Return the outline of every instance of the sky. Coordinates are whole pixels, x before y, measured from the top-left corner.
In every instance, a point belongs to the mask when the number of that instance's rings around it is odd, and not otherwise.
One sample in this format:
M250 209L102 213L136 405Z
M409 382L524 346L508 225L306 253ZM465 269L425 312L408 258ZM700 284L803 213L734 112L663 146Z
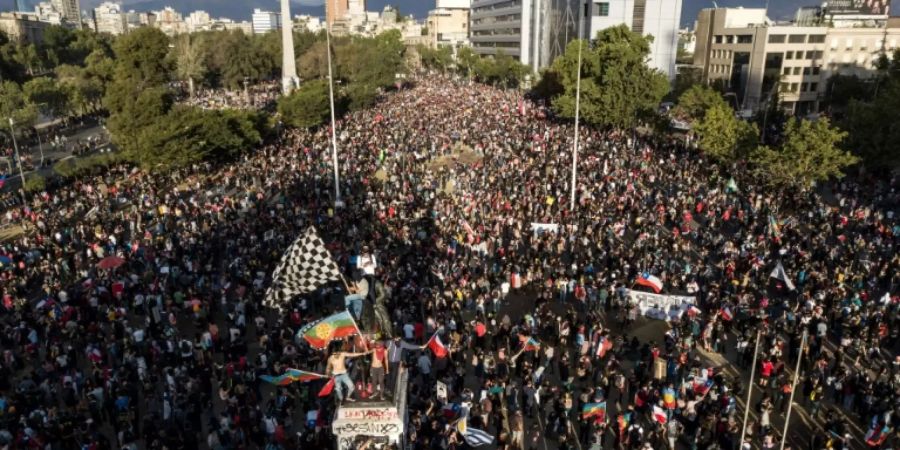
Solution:
M140 10L158 10L165 6L170 6L185 14L198 9L205 10L215 17L227 17L238 20L249 20L253 8L262 8L278 11L280 3L278 0L119 0L129 9ZM367 10L381 11L387 3L397 7L402 14L412 14L418 19L423 19L435 4L434 0L368 0ZM768 0L770 6L769 17L776 20L792 18L797 8L801 6L814 6L820 4L822 0ZM692 26L700 9L713 6L713 0L683 0L682 26ZM293 0L292 13L324 16L324 0ZM750 7L764 7L767 0L715 0L719 7L739 6ZM90 9L104 0L81 0L81 9ZM0 0L0 4L14 4L14 0ZM34 4L40 0L29 0L29 3ZM899 4L900 0L895 0Z

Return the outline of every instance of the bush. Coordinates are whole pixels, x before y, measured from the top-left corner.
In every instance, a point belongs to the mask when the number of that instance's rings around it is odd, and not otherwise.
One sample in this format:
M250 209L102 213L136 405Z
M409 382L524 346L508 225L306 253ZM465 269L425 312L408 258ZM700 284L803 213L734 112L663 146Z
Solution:
M56 174L63 178L71 178L80 177L94 172L99 168L105 169L125 161L125 159L121 154L115 153L108 153L106 154L96 154L88 157L77 159L70 159L58 162L54 165L53 169Z
M32 193L37 192L43 191L46 186L46 181L44 177L38 174L34 173L26 176L25 181L23 186L26 192Z

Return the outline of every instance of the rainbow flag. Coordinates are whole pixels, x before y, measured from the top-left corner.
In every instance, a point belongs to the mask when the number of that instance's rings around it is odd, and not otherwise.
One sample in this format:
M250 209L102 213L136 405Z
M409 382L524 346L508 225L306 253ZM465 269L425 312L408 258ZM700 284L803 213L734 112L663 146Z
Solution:
M536 351L540 349L541 343L535 339L536 338L520 335L519 336L520 341L523 345L523 351Z
M617 419L620 435L623 433L628 426L630 422L631 417L631 413L625 413L623 414L619 414Z
M595 416L595 421L600 422L604 421L606 416L606 402L601 402L599 403L587 403L583 406L582 411L582 419L587 419Z
M328 378L324 375L295 369L287 369L282 375L276 376L264 375L260 376L260 379L274 385L281 386L286 386L295 382L307 382L319 379Z
M353 318L347 310L342 312L335 314L305 327L299 332L303 337L313 348L320 349L326 348L331 341L354 335L359 333L358 328Z
M664 407L668 409L675 409L677 405L676 396L674 389L670 388L664 388L662 394Z

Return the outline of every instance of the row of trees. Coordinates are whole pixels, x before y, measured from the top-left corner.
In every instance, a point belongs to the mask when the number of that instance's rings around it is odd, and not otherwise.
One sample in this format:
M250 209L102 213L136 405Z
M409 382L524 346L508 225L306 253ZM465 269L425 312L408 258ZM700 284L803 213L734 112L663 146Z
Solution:
M177 60L170 50L170 39L157 29L146 27L117 38L113 46L115 61L112 78L103 102L110 115L108 126L114 140L126 158L149 170L160 171L182 166L211 157L227 158L259 144L268 128L265 118L254 112L244 111L209 111L194 107L176 106L168 84L176 70Z
M368 107L375 103L381 93L398 82L397 75L406 71L405 46L399 31L392 30L373 37L342 37L332 40L333 74L335 81L335 108L337 114ZM328 47L324 34L319 34L298 58L299 75L304 81L300 88L291 95L280 100L278 109L283 121L289 125L300 128L309 128L322 124L330 115L328 75Z
M569 44L564 55L556 59L550 68L544 71L535 92L548 100L558 115L567 118L574 118L580 52L581 63L580 84L580 116L585 123L609 130L633 129L642 124L656 124L659 118L658 109L660 102L669 92L669 84L664 74L647 66L652 38L633 32L624 25L601 30L592 42L577 40ZM729 167L738 162L748 164L750 176L771 186L786 189L807 189L816 181L842 175L843 169L857 162L858 158L840 147L848 134L834 127L825 118L814 121L787 119L778 146L761 145L758 125L738 118L719 92L699 84L680 86L676 115L686 119L692 126L699 148L724 166Z
M482 57L469 47L461 47L454 58L452 47L446 46L440 46L434 49L420 44L416 49L421 63L424 68L444 73L454 73L482 83L509 88L520 86L526 75L530 73L530 69L510 56L502 53L493 57Z
M696 85L682 93L675 114L688 120L697 139L699 148L718 161L726 165L742 161L750 163L757 180L775 187L803 190L809 189L814 182L842 176L845 168L858 162L859 158L841 148L840 144L846 139L847 133L835 127L824 117L814 121L792 118L786 120L778 146L760 144L759 127L754 123L738 119L718 91L702 85Z

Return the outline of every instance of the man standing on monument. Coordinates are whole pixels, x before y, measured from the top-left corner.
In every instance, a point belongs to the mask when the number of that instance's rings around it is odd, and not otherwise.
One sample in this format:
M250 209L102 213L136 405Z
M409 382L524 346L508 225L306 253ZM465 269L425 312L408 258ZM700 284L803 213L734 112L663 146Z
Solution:
M347 372L346 361L347 358L352 358L369 354L370 352L349 353L340 351L332 354L328 359L326 370L327 375L334 378L336 394L339 403L343 403L344 393L344 388L348 389L346 397L348 401L355 402L351 395L354 393L354 385Z

